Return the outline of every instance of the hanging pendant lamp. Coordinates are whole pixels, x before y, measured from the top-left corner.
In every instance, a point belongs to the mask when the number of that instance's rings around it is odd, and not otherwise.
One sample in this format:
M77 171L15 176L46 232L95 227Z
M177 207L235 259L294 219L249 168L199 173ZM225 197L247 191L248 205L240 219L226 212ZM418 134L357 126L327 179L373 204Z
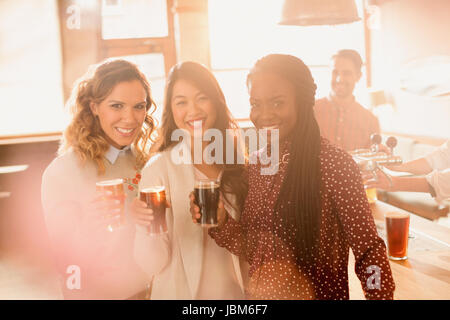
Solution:
M281 25L296 25L300 26L321 25L332 25L350 23L360 20L354 0L285 0L284 2L281 21L278 23Z

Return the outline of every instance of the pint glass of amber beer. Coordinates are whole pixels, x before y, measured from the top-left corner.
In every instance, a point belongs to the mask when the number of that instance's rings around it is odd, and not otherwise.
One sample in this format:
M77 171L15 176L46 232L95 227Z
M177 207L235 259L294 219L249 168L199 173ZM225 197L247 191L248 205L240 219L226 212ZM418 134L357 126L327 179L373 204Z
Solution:
M393 260L403 260L407 259L407 254L409 231L409 227L410 217L408 213L404 212L394 211L396 212L389 212L385 214L385 218L387 239L388 253L388 257Z
M126 196L124 192L124 183L123 179L115 179L113 180L109 180L101 181L96 183L96 190L100 192L105 193L109 191L110 195L106 196L105 195L105 199L119 200L121 205L120 212L111 216L113 220L107 227L110 232L114 231L114 230L118 229L126 224L125 211L125 200Z
M214 179L199 179L195 181L194 191L195 199L195 204L199 207L201 216L197 221L202 227L213 227L218 225L217 214L218 205L219 199L219 190L220 184L218 180Z
M158 234L167 232L167 228L165 212L166 212L166 201L165 186L157 186L153 187L145 188L140 191L140 200L146 203L148 208L152 209L154 218L150 225L148 227L148 234Z

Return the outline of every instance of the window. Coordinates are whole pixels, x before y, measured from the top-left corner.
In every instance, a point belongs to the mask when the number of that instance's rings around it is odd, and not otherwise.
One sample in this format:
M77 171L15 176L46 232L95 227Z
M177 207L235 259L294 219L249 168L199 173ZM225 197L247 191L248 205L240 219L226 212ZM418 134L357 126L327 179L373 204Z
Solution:
M146 0L104 1L102 7L102 39L109 39L145 38L158 37L167 37L169 34L167 10L167 5L166 0Z
M0 136L6 136L59 131L65 126L66 116L62 107L64 101L63 96L61 73L62 70L56 1L38 1L16 0L14 1L0 1L0 37L1 41L0 52Z
M67 125L70 118L64 104L69 96L75 80L84 74L90 65L98 63L107 58L121 57L137 64L149 79L153 97L158 106L155 116L159 120L161 116L165 76L176 60L172 8L174 0L67 0L63 1L53 0L38 1L16 0L14 1L0 1L0 38L2 42L0 49L0 93L1 99L0 136L23 136L61 132Z
M122 1L118 0L110 1L102 2L101 17L101 29L102 39L100 40L101 54L101 59L113 57L126 59L136 64L147 77L150 83L153 99L158 107L153 115L160 123L161 118L165 80L166 74L176 62L173 26L173 16L170 10L173 4L173 0L132 0Z
M209 19L212 68L227 98L227 102L234 116L239 119L248 118L250 109L245 81L249 69L258 58L270 53L283 53L295 55L303 60L310 68L318 88L316 97L326 96L330 88L331 73L328 67L331 55L341 48L356 49L365 61L364 46L364 29L362 21L344 25L332 26L313 26L309 27L291 26L282 26L277 24L282 10L282 1L276 0L242 0L209 0ZM367 100L364 90L364 74L356 89L355 93L357 100L364 104ZM362 17L362 7L358 15ZM362 4L357 0L358 5Z

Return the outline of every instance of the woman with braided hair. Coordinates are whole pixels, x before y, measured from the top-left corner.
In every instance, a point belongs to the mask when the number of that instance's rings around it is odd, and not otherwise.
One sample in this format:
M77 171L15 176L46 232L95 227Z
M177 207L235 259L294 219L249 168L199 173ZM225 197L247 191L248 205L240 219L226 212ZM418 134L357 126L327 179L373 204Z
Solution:
M279 145L280 161L277 172L272 175L261 175L261 162L249 166L249 189L243 212L238 222L234 219L219 205L219 226L209 230L209 234L219 246L225 247L234 254L245 258L250 263L249 282L246 292L250 299L349 299L348 278L348 259L350 246L355 256L355 269L368 299L393 299L394 284L383 240L378 236L369 205L366 198L358 167L347 153L331 144L321 136L313 111L316 86L308 68L300 59L290 55L270 54L257 61L247 77L251 108L250 118L257 129L279 130ZM194 218L199 218L200 212L191 199L191 212Z

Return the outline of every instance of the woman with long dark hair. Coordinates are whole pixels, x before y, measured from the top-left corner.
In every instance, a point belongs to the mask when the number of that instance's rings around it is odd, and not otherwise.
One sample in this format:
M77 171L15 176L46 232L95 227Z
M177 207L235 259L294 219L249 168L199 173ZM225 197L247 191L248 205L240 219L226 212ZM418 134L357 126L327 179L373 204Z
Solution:
M232 150L223 149L222 159L215 163L209 163L208 159L195 159L194 150L194 138L196 128L204 133L208 130L218 130L224 137L237 128L228 109L223 93L213 74L203 65L193 62L183 62L174 66L169 73L166 85L165 100L160 135L153 148L157 151L143 170L140 189L157 185L165 187L166 196L171 204L166 214L171 253L170 264L160 273L154 277L151 299L239 299L244 297L240 260L216 244L208 235L206 230L192 223L189 208L188 194L193 190L196 179L220 179L220 191L224 199L224 204L234 218L238 220L247 192L246 167L242 164L226 164L227 152L232 152L233 157L240 151L237 142ZM145 204L135 199L135 217L138 224L145 226L152 221L152 212L145 208ZM135 254L136 260L143 270L153 270L151 252L142 252ZM184 149L188 161L180 162L175 158L177 148ZM172 138L175 133L182 130L186 133L182 140ZM208 143L203 142L201 149L202 156Z
M258 60L248 75L247 83L250 95L251 110L250 117L257 129L278 130L280 157L278 171L272 175L262 175L260 162L249 166L249 191L240 221L234 220L229 214L225 214L218 227L209 229L209 233L219 246L225 247L231 252L246 259L250 265L247 295L253 299L348 299L348 259L350 246L355 256L355 269L368 299L393 299L394 284L383 240L378 236L369 205L366 198L358 167L347 153L321 138L319 128L314 116L313 109L316 86L309 69L300 59L290 55L270 54ZM191 200L191 212L195 218L199 216L198 209Z

